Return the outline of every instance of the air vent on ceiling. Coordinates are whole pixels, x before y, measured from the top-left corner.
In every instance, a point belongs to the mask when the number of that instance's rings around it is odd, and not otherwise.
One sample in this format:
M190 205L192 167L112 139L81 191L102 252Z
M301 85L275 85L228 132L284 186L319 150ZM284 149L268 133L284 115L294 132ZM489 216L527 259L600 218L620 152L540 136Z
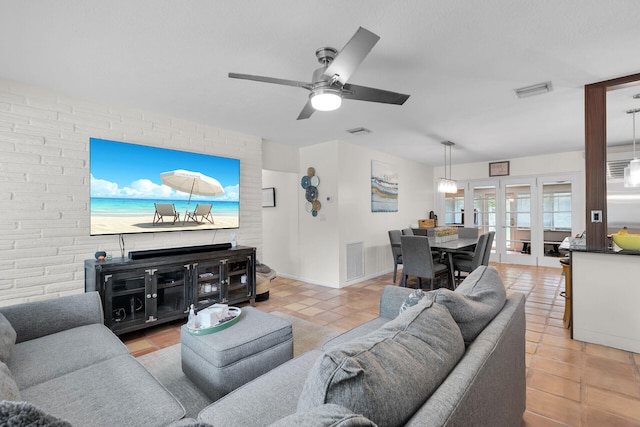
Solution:
M552 90L552 83L550 82L546 82L533 85L516 89L513 90L518 98L523 98L537 95L549 92Z
M355 128L347 130L347 132L352 134L355 135L364 135L372 132L370 130L363 127L357 127L359 128Z

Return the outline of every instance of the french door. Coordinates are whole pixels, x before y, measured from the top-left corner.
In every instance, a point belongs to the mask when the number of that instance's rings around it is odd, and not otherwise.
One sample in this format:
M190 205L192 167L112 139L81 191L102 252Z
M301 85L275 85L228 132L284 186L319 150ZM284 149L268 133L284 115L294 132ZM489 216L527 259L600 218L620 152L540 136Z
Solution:
M461 225L478 228L479 233L491 231L496 232L491 254L491 261L497 262L558 267L560 258L566 253L560 246L564 238L581 233L584 227L584 204L580 174L560 174L540 177L506 178L484 180L458 181L459 189L457 194L448 194L440 199L439 205L444 211L447 225ZM473 214L463 214L472 210Z

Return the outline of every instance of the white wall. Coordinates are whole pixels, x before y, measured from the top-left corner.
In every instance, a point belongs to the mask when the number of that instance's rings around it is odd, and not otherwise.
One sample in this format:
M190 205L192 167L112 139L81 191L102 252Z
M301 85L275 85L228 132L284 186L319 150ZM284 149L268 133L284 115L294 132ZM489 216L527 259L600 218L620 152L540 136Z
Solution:
M229 232L236 232L238 244L257 247L260 258L262 250L261 191L262 149L260 138L142 111L78 99L58 93L5 80L0 80L0 200L3 206L0 226L0 306L84 291L83 260L91 258L98 249L120 256L117 236L89 236L89 138L94 137L237 158L241 160L240 230L138 234L125 236L126 251L214 243L229 241Z
M404 228L424 217L428 211L434 209L432 168L410 161L341 141L332 141L300 149L299 175L296 184L300 199L298 204L300 261L297 279L333 287L342 287L392 271L393 265L387 230ZM373 159L393 165L399 173L398 213L371 213L371 163ZM304 210L304 193L299 181L311 165L320 179L318 198L323 205L316 218ZM364 245L364 276L350 281L346 281L346 244L361 241Z
M259 260L273 269L281 276L294 278L299 277L299 265L300 259L298 225L299 220L298 215L299 201L305 199L300 194L300 178L297 172L283 172L263 170L262 175L262 188L271 187L275 188L276 207L262 208L262 226L263 258Z
M510 161L510 176L539 176L547 174L554 174L568 172L584 172L585 168L584 151L579 151L509 159L503 159ZM458 164L453 164L451 174L453 179L458 180L484 179L489 178L489 162L474 162L476 163ZM433 172L434 182L437 183L437 179L444 176L444 166L437 166ZM455 159L455 151L452 158Z

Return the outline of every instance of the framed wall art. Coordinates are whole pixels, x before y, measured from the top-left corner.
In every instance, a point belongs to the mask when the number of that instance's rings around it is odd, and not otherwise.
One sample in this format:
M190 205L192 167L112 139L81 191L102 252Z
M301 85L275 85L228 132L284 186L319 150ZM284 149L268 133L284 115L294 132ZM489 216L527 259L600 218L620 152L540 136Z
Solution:
M500 176L510 176L510 161L501 161L499 162L495 162L489 163L489 177Z
M262 191L262 207L275 207L276 205L275 194L275 189L274 187L270 187L268 188L263 188Z
M374 160L371 161L371 212L398 212L398 173L394 166L390 164Z

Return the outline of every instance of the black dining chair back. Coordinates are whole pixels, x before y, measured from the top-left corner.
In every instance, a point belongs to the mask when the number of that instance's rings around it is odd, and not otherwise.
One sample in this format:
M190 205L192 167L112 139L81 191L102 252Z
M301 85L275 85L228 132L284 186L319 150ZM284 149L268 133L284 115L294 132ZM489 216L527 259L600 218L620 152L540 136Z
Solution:
M390 242L394 265L393 279L393 283L396 283L397 271L398 264L403 264L402 258L401 241L401 235L402 235L400 230L389 230L388 233Z
M431 250L428 237L422 236L415 236L401 235L401 241L403 268L400 286L407 286L407 276L414 276L418 278L418 285L422 289L422 278L429 279L432 290L436 278L443 275L448 278L448 267L440 262L434 261Z
M479 236L477 244L472 256L470 257L466 255L454 255L453 260L453 267L457 274L457 280L460 281L462 272L470 273L478 267L482 265L486 251L486 245L490 233L484 233Z
M413 229L409 228L404 228L406 229L402 229L402 235L407 235L411 236L415 235L413 231Z
M489 265L490 256L492 248L495 235L495 231L490 231L489 233L488 231L488 236L485 248L485 251L483 256L482 265L487 266Z

